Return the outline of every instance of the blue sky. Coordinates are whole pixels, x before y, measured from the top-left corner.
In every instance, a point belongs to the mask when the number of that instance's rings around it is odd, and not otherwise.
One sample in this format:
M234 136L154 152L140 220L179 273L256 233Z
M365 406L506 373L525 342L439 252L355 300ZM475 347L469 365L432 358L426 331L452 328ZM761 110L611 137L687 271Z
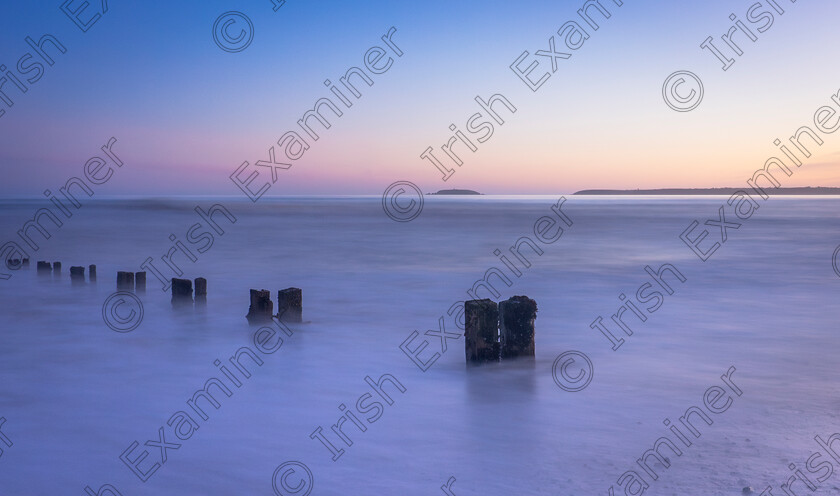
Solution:
M496 193L555 193L587 188L703 187L741 184L776 151L771 142L810 122L816 109L840 89L840 71L835 64L833 26L839 8L829 3L778 1L787 11L756 43L744 42L745 53L728 72L698 46L708 35L719 36L731 26L730 12L742 17L753 2L671 2L625 1L621 8L603 0L613 14L536 94L527 89L508 67L524 51L547 49L548 40L565 21L575 18L582 1L482 2L307 2L291 0L274 13L271 0L109 3L109 11L84 34L59 9L61 2L4 1L0 18L0 62L12 67L29 48L23 38L54 34L68 49L23 96L6 86L16 103L0 120L0 160L4 173L0 194L34 196L81 173L82 165L113 135L120 141L115 148L126 164L103 189L103 194L239 194L228 176L244 161L267 159L267 151L320 97L331 96L322 81L338 79L349 67L361 65L363 55L392 25L398 30L393 39L405 53L375 83L272 188L271 194L377 194L393 181L411 180L426 190L465 187ZM450 138L449 124L463 125L476 108L473 98L501 92L519 109L476 153L466 152L465 163L447 183L419 154L428 146L439 147ZM686 114L672 111L662 101L661 86L668 74L686 68L703 78L706 98L698 109ZM224 53L212 41L214 19L226 11L242 11L254 22L254 43L241 53ZM829 136L810 168L802 167L788 185L840 185L835 166L839 147Z

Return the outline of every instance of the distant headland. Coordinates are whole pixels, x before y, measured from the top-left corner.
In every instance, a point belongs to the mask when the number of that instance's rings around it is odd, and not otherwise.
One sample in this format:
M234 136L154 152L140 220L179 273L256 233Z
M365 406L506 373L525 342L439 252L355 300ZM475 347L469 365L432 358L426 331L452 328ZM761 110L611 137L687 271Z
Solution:
M446 190L441 190L435 193L427 193L427 195L481 195L483 194L472 190L462 189L448 189Z
M669 189L603 190L598 189L577 191L574 195L724 195L729 196L738 191L742 191L744 188L667 188ZM786 188L768 188L767 192L772 195L840 195L840 187L790 187Z

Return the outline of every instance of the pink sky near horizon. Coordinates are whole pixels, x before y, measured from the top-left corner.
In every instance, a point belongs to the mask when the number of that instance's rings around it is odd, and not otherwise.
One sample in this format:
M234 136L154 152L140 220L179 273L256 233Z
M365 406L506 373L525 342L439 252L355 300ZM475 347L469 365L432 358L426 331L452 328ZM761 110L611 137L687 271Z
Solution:
M394 40L404 53L385 74L373 76L374 84L326 130L320 129L321 138L272 185L270 195L319 194L379 194L394 181L411 181L427 192L459 187L497 194L548 194L598 188L621 189L731 187L743 185L768 158L781 155L772 140L789 138L803 124L813 127L814 112L840 92L840 68L833 61L833 21L836 8L826 4L793 4L756 43L745 42L743 56L727 71L699 45L706 36L718 36L731 26L730 12L742 17L752 2L663 5L652 2L625 2L537 91L530 91L508 66L526 49L539 64L537 73L551 69L547 58L534 58L564 21L575 18L578 3L535 2L541 8L532 10L501 3L484 5L478 24L465 23L477 13L461 5L445 23L429 7L380 5L371 8L340 6L327 19L311 6L289 2L279 16L270 12L252 15L260 36L244 53L227 54L215 47L200 23L187 30L162 29L161 39L148 40L147 32L131 25L159 19L134 7L119 7L83 36L59 14L0 20L0 39L8 42L0 61L11 65L26 48L22 36L54 28L69 50L0 119L0 161L5 166L0 195L38 196L82 172L83 165L112 135L119 140L114 150L126 163L107 184L96 187L101 194L241 194L228 176L244 161L268 160L268 149L289 129L304 134L295 122L321 97L333 97L322 81L336 81L351 66L362 66L362 55L392 26L398 27ZM431 145L442 158L441 146L451 137L450 123L463 130L469 117L480 109L472 99L501 93L517 107L475 152L455 147L464 162L447 182L420 154ZM790 177L782 177L783 186L840 186L840 142L835 134L822 134L825 143ZM662 83L676 70L692 70L703 80L705 93L701 106L690 112L673 112L662 99ZM172 29L190 20L211 23L216 10L210 9L195 20L195 12L173 12ZM320 35L326 23L339 31L341 43ZM268 169L258 168L261 183L271 179ZM351 25L339 22L350 15Z

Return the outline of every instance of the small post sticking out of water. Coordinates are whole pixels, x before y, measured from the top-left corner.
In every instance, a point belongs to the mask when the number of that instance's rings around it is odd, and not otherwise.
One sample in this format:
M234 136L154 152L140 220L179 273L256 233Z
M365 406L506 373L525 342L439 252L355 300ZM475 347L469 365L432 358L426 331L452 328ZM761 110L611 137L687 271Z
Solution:
M136 292L145 294L146 290L146 272L138 272L134 274L136 288Z
M84 266L71 266L70 271L71 285L79 285L84 283Z
M129 291L133 292L135 290L135 286L134 273L132 272L118 271L117 276L117 291Z
M30 265L30 259L28 258L24 258L22 261L23 267L29 267Z
M501 358L535 357L535 328L534 324L537 310L537 303L526 296L515 296L499 303L499 322L501 341Z
M61 262L53 262L53 267L52 265L53 271L53 277L56 278L60 278L61 274Z
M51 274L52 268L49 262L43 261L37 261L37 271L38 275L45 276Z
M284 322L302 322L302 290L298 288L288 288L283 290L278 291L278 319Z
M194 282L195 284L195 302L196 306L206 306L207 282L205 278L196 278Z
M97 278L96 269L96 265L89 265L89 281L92 282L96 282Z
M270 292L267 290L258 290L250 289L250 305L248 314L246 316L250 324L259 324L269 322L271 321L273 310L273 304L270 298Z
M188 279L183 279L171 278L171 293L172 295L171 302L174 307L180 307L194 304L193 303L193 292L192 281Z
M499 351L498 328L499 316L498 305L490 299L465 301L465 345L466 359L468 363L499 362Z

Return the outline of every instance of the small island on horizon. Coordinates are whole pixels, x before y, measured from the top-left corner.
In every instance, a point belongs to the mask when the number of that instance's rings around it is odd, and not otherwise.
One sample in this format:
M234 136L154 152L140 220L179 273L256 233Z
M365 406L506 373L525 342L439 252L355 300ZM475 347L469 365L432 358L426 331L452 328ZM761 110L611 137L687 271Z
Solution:
M483 194L472 190L464 189L448 189L446 190L440 190L435 193L427 193L427 195L481 195Z
M724 195L728 196L733 194L738 191L743 191L743 188L665 188L661 189L612 190L602 189L583 190L573 193L573 195ZM779 188L767 188L767 193L773 195L840 195L840 187L783 187Z

